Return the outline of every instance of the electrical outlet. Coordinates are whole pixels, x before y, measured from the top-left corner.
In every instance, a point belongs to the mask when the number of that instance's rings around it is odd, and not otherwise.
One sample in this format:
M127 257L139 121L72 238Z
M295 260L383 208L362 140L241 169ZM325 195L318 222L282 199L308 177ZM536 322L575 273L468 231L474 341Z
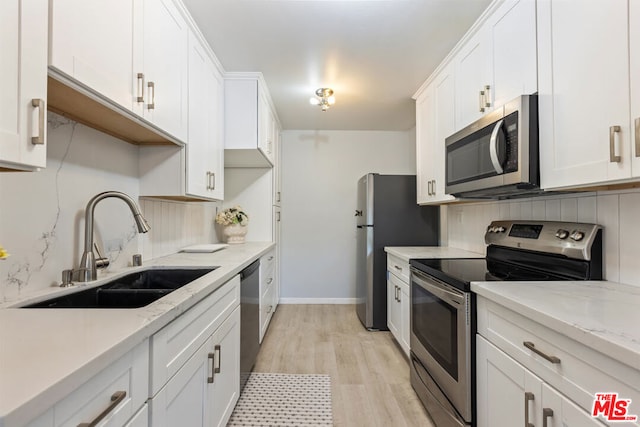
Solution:
M106 253L107 252L116 252L120 251L124 249L124 240L121 238L117 238L108 240L107 239L104 243Z

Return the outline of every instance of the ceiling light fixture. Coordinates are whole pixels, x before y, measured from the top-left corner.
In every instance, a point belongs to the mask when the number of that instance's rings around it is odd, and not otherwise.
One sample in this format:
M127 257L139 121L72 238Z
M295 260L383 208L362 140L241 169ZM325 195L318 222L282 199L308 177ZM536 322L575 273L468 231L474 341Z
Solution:
M329 88L320 88L315 91L316 97L310 97L310 104L320 106L323 112L327 111L335 102L335 98L333 95L333 90Z

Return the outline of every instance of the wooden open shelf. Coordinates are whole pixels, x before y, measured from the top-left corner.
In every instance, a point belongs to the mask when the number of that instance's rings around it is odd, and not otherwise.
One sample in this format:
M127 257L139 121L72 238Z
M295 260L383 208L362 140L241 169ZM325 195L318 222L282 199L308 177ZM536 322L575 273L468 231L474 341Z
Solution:
M132 144L139 145L176 145L183 146L182 142L170 136L134 115L133 113L92 93L88 90L69 82L63 82L49 75L48 80L48 88L47 93L49 110L100 131Z

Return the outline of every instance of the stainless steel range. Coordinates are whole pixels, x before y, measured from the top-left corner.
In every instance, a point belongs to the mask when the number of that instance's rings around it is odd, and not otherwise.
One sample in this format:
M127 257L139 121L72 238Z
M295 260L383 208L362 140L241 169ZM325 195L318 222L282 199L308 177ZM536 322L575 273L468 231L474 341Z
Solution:
M435 259L411 260L411 384L438 427L475 425L475 295L470 292L470 283L481 281L527 281L602 280L602 228L594 224L534 221L493 221L487 229L484 240L488 245L486 258L472 259Z

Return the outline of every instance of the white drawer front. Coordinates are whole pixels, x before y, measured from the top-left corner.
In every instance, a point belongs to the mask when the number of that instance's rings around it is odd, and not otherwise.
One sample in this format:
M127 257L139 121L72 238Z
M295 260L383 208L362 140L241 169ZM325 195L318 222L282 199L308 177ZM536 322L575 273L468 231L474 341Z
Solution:
M269 287L275 280L275 262L276 258L275 254L275 250L272 250L260 258L260 296L264 297Z
M102 421L100 426L123 426L143 406L148 396L148 380L149 342L145 341L92 378L54 406L54 427L64 426L75 427L82 423L90 423L113 404L115 405ZM118 396L123 393L117 404L112 400L112 396Z
M387 257L387 270L389 271L398 277L404 282L409 283L410 279L409 263L393 255L388 254Z
M207 339L240 303L240 276L238 275L226 283L164 328L152 336L151 343L152 370L151 375L151 391L153 397L160 389L180 368L189 358Z
M640 402L640 370L634 369L608 357L605 349L592 349L566 336L560 334L530 319L483 298L478 297L478 333L574 401L588 412L592 409L595 392L617 392L621 398L630 399L634 402ZM560 359L554 363L536 352L536 350L549 357ZM532 343L535 351L527 347L526 343Z

